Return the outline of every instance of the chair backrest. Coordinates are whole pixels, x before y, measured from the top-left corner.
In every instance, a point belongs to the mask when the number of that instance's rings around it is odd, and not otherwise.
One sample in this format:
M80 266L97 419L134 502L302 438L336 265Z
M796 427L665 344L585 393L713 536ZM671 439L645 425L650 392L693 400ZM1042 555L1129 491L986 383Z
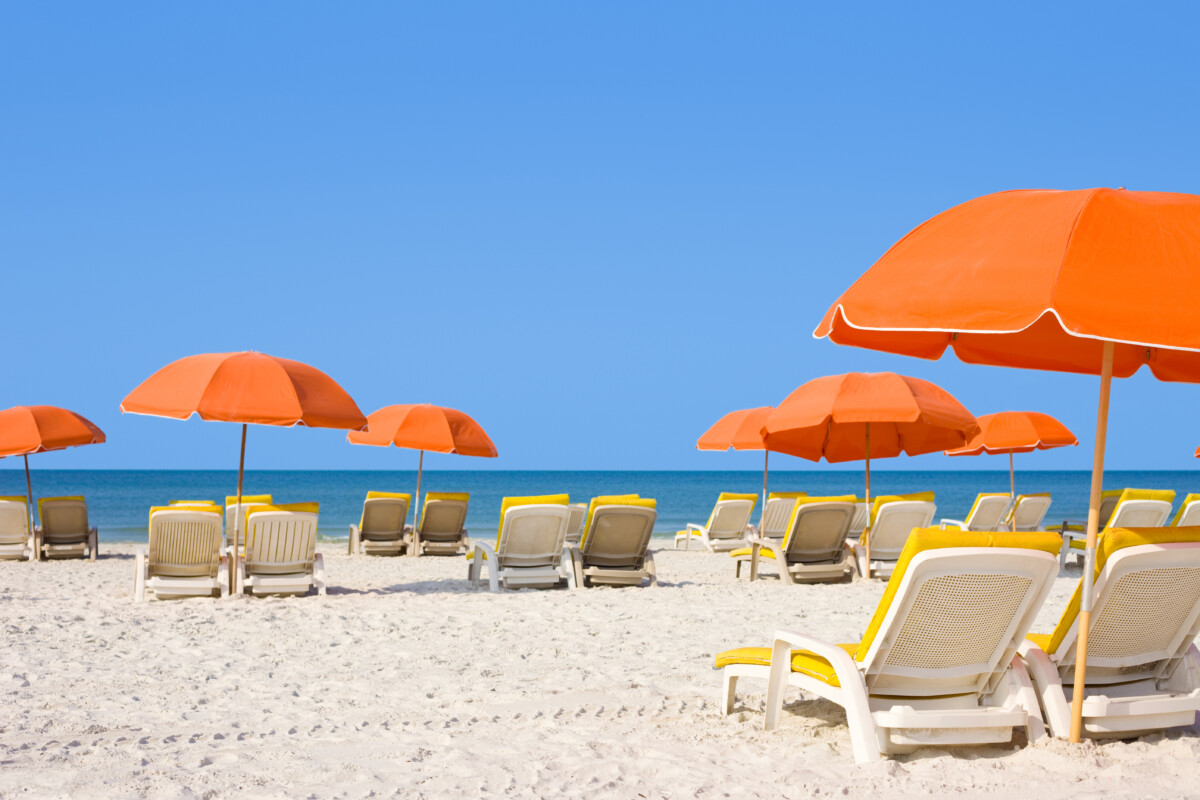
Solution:
M588 504L578 503L569 505L570 512L567 529L568 536L575 537L577 541L582 537L584 524L588 514Z
M965 520L967 530L974 531L996 531L1004 519L1005 513L1009 509L1011 501L1010 495L997 493L979 493L976 498Z
M469 493L428 492L425 497L418 529L421 537L431 540L459 538L464 530L469 504Z
M929 527L936 512L936 506L933 502L916 500L895 500L882 505L869 532L871 556L872 560L887 561L894 561L898 559L912 530Z
M496 551L500 566L504 568L521 567L542 567L557 566L561 561L570 510L563 494L564 502L512 504L503 511Z
M1104 529L1113 528L1151 528L1165 525L1170 513L1175 493L1171 490L1153 490L1125 489L1120 495L1115 507Z
M402 538L404 531L412 496L405 493L393 493L369 491L364 503L359 525L360 533L367 536L394 538Z
M150 576L189 577L217 577L222 543L222 515L218 506L210 505L204 508L189 506L151 507L149 518L148 565Z
M209 500L170 500L167 505L171 506L202 507L219 507L216 502Z
M785 556L789 563L814 563L838 561L844 557L845 541L857 510L854 496L838 497L809 497L795 500L784 543Z
M81 496L42 498L38 500L38 512L43 534L43 541L50 543L77 543L86 540L89 529L86 500Z
M759 532L762 537L781 539L787 535L789 523L791 519L796 500L807 496L806 492L771 492L768 496L764 514L760 526Z
M649 498L618 499L608 503L598 504L590 509L587 524L579 549L585 566L594 566L641 569L645 561L646 553L657 517L656 500Z
M857 538L862 534L866 527L870 509L868 503L864 500L855 498L855 513L848 534L848 538Z
M709 538L740 538L744 536L758 498L756 494L721 493L705 526L708 531Z
M855 656L863 669L869 693L880 695L919 697L966 694L986 695L996 688L1039 611L1058 572L1057 554L1062 541L1055 533L1005 533L918 529L911 534Z
M245 526L245 552L246 568L248 573L275 574L312 572L317 539L319 506L316 502L280 505L258 505L247 508Z
M1176 527L1186 527L1200 525L1200 494L1193 493L1189 493L1183 500L1178 511L1171 524Z
M0 544L18 544L25 543L29 538L28 517L28 508L26 498L19 496L0 497Z
M1015 518L1015 527L1017 531L1034 531L1041 530L1052 499L1049 493L1017 495L1015 503L1008 513L1005 518L1005 527L1012 526Z
M244 535L246 512L252 509L273 505L272 494L263 495L243 495L240 507L236 501L236 496L227 496L225 508L225 527L227 536L231 539L236 525L240 519L242 527L240 529ZM244 536L240 537L244 540Z
M1088 639L1087 685L1127 682L1145 678L1166 679L1171 676L1200 630L1200 526L1108 530L1100 540L1097 549L1093 607ZM1082 586L1078 585L1050 640L1047 651L1057 656L1059 670L1066 682L1073 680Z

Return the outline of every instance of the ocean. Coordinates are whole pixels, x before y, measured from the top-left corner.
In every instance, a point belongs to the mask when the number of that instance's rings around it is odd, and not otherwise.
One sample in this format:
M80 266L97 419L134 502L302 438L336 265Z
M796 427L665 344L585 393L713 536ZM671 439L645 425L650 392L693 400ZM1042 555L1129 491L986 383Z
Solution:
M568 493L573 502L586 502L594 495L632 493L658 499L657 536L669 536L690 522L704 523L718 494L723 491L755 493L761 491L761 471L441 471L425 471L422 490L471 492L467 528L474 534L494 532L498 526L500 501L504 496ZM90 521L99 528L101 542L146 542L148 508L177 499L207 499L219 502L236 491L236 471L136 470L33 470L34 498L83 494L88 500ZM292 471L247 471L244 488L246 494L271 493L277 502L320 502L319 531L324 540L346 539L349 525L358 521L367 490L413 492L416 480L416 471ZM934 490L938 507L937 517L963 518L978 492L1008 491L1008 471L891 471L874 469L872 473L873 495ZM1052 492L1054 502L1046 519L1047 525L1086 515L1090 473L1083 471L1029 471L1017 472L1017 492ZM839 470L772 471L770 489L804 491L811 495L862 494L862 472ZM1176 490L1176 507L1187 493L1200 490L1200 471L1112 471L1106 474L1105 488L1137 487ZM0 495L26 494L23 470L0 469Z

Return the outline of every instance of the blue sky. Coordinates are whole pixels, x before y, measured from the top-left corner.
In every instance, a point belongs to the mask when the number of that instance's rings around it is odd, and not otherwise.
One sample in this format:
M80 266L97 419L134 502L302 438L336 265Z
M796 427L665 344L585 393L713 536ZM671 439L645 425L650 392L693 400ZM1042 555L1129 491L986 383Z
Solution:
M8 378L0 384L0 406L43 403L73 407L108 431L109 444L38 457L42 468L221 468L236 464L237 427L119 415L119 400L155 368L190 353L252 349L309 362L340 380L367 413L385 404L426 401L459 407L475 416L497 441L499 460L430 457L430 468L755 469L760 455L697 453L694 439L727 409L776 403L810 377L854 370L891 370L935 380L978 414L1007 409L1042 410L1065 420L1084 445L1022 459L1027 468L1087 468L1094 425L1097 379L908 359L839 347L809 336L827 305L897 239L930 215L980 194L1013 188L1111 186L1192 192L1200 189L1195 5L1055 4L860 6L777 3L261 3L247 4L9 4L0 14L0 146L5 154L0 203ZM1194 469L1200 387L1157 383L1148 372L1114 385L1108 466ZM412 468L416 454L347 445L336 431L252 429L247 467ZM880 463L887 468L1002 468L1001 459L925 457ZM780 456L780 468L808 465Z

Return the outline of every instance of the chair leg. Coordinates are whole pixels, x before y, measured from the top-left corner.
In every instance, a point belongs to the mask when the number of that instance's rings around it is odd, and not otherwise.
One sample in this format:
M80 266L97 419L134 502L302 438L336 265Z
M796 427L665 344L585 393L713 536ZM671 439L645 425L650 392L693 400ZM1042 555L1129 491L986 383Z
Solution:
M644 568L648 575L649 579L649 587L658 587L658 582L656 570L656 564L652 553L647 553L644 565Z
M98 556L98 529L93 527L90 530L88 534L88 541L90 557L90 561L95 561Z
M791 647L785 642L776 642L772 649L771 663L772 667L769 673L767 703L765 721L765 730L770 731L775 730L778 726L789 677L790 677Z
M734 704L736 687L738 680L738 676L732 672L733 671L727 668L723 670L723 700L722 704L724 716L732 713Z

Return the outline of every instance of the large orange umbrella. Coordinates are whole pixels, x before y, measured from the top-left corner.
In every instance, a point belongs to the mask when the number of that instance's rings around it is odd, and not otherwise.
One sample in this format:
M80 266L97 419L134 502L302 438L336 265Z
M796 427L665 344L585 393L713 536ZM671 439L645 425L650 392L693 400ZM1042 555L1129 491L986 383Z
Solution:
M349 443L387 447L391 445L420 451L414 508L420 509L420 501L424 451L482 457L497 457L498 451L485 431L472 417L456 409L428 404L403 404L384 407L369 415L367 430L347 433ZM419 555L420 547L414 527L414 555Z
M101 429L83 416L69 410L52 406L16 406L0 412L0 457L23 455L27 486L27 532L32 536L33 498L28 458L30 454L106 442L106 437ZM34 552L35 561L40 558L40 553Z
M1111 378L1129 376L1145 363L1160 380L1200 382L1200 319L1193 304L1200 291L1200 195L1093 189L1078 191L1027 190L979 197L935 216L900 240L832 305L813 335L841 343L936 360L950 347L965 362L1100 375L1100 385L1076 671L1071 740L1080 740L1094 565Z
M242 428L236 504L241 505L247 425L298 426L357 430L366 426L366 419L348 393L324 372L303 363L255 352L238 352L194 355L177 360L156 371L125 397L121 404L121 411L184 420L196 413L202 420L241 423ZM231 593L237 590L235 578L239 559L238 544L241 521L240 514L235 516L230 584Z
M929 381L890 373L849 373L814 379L794 390L765 420L763 440L766 448L814 461L824 459L830 463L863 460L865 464L865 500L870 508L870 458L894 457L903 452L916 455L962 446L980 430L975 419L950 393ZM869 565L869 536L865 536L868 561Z
M1078 444L1078 439L1065 425L1050 415L1034 412L1007 411L980 416L978 420L981 431L963 447L946 451L947 456L962 456L986 454L1005 454L1009 455L1010 479L1010 497L1015 501L1015 476L1013 458L1015 453L1024 453ZM1013 529L1015 532L1016 518L1013 513Z
M710 427L697 441L696 449L708 451L743 450L764 450L762 514L764 519L768 492L769 451L764 444L762 430L763 426L774 407L767 406L733 411L726 414Z

